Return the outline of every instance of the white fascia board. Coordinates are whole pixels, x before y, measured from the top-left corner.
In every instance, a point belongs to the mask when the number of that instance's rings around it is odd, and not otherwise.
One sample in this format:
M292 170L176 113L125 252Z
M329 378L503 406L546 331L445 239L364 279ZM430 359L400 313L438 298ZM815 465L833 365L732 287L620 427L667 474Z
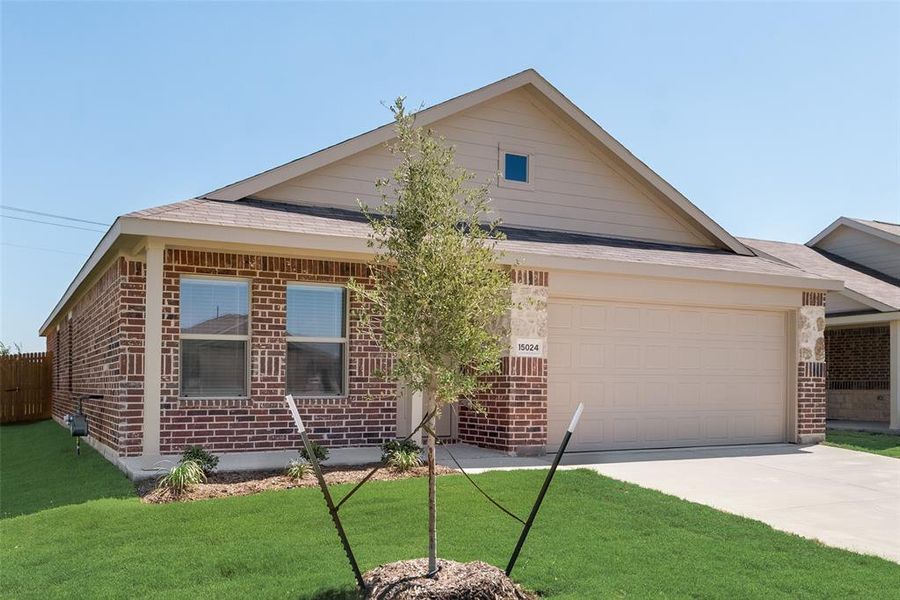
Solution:
M860 325L889 322L900 319L900 311L894 311L892 312L884 312L854 315L826 317L826 326Z
M129 234L166 238L183 243L211 242L229 244L244 244L259 249L265 247L277 254L279 249L289 248L334 253L356 258L364 258L373 254L365 238L359 237L301 233L269 230L138 219L130 219L125 225ZM843 290L842 281L813 276L764 274L692 267L685 267L602 259L576 258L520 252L506 252L501 263L512 265L519 263L535 268L557 269L681 279L824 290Z
M373 254L365 238L330 234L316 234L148 219L133 217L119 217L81 269L40 329L42 336L97 266L114 246L117 239L123 235L159 238L173 245L198 246L207 243L246 245L260 251L264 248L277 254L279 249L290 249L327 252L361 260ZM798 276L743 272L682 266L675 266L604 259L590 259L518 252L506 252L501 263L510 265L523 264L531 268L555 269L688 280L834 291L844 290L842 281L811 276Z

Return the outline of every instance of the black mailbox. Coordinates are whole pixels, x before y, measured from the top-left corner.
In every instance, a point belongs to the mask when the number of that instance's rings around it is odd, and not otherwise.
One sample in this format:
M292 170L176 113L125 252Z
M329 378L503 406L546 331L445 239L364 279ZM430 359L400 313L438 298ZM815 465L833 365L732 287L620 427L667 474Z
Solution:
M76 453L80 455L80 438L85 437L89 435L89 429L86 416L83 411L83 400L102 399L103 395L92 394L80 397L78 401L78 407L74 414L68 415L68 423L72 437L76 437Z
M81 413L77 413L70 416L69 425L71 435L75 437L83 437L88 435L88 423L85 415Z

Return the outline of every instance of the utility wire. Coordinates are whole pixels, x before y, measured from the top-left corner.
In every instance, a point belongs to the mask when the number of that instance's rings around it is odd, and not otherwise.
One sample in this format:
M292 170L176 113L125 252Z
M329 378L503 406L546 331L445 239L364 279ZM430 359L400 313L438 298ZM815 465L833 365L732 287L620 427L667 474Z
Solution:
M15 207L8 205L0 204L0 208L14 211L65 220L109 227L109 224L101 222L77 218L37 211Z
M79 256L88 256L87 254L62 250L57 249L37 247L25 245L10 243L6 242L2 242L0 245L24 249L35 250L50 252L67 254Z
M51 225L59 227L81 230L99 233L105 233L103 230L64 224L21 217L19 217L3 214L5 215L0 215L0 217L10 219L41 224Z

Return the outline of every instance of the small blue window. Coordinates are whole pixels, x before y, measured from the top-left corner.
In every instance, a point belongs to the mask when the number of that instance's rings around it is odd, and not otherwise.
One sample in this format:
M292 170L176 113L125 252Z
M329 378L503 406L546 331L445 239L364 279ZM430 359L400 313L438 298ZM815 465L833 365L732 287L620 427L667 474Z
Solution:
M505 153L505 164L504 177L507 181L528 182L528 156L509 153Z

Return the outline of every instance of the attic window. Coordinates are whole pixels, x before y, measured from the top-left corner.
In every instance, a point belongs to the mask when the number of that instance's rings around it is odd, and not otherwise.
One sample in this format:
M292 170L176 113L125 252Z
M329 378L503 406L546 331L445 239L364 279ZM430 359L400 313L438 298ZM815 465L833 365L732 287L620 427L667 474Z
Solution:
M528 166L529 159L528 155L524 155L508 152L504 154L504 178L508 181L512 181L526 183L529 181L528 172Z
M498 186L524 190L534 190L534 154L531 149L517 145L511 146L501 143L498 148Z

